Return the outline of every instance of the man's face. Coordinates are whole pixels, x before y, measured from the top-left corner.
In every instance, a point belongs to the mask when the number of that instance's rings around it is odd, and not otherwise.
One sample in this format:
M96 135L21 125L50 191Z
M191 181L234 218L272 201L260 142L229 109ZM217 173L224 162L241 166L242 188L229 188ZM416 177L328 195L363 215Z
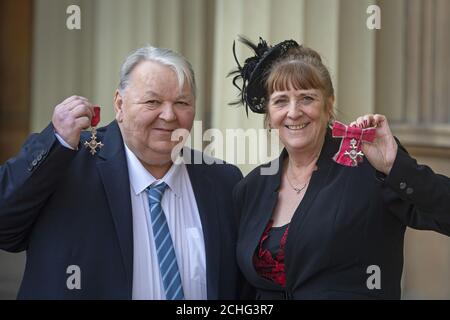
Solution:
M128 147L143 163L150 165L158 165L165 164L171 161L171 151L179 141L171 141L171 135L174 130L182 128L190 131L195 115L195 100L189 85L185 81L184 88L180 91L178 79L175 72L167 66L151 61L145 61L140 63L135 67L130 76L130 83L126 88L123 96L117 91L115 97L115 107L116 117L125 142Z

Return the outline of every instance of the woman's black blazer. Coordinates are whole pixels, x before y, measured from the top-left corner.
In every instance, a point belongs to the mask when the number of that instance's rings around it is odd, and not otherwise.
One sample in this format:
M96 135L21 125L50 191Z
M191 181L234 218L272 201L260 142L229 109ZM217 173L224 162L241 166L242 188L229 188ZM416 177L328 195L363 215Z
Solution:
M288 155L285 149L277 160L280 169L273 175L262 175L260 170L276 163L270 163L255 169L236 186L233 193L234 203L239 224L239 234L237 246L237 257L239 265L248 282L256 290L255 299L374 299L399 299L401 295L400 285L403 265L404 232L407 226L418 229L432 230L450 235L450 178L435 174L429 167L418 165L400 145L391 173L387 177L376 171L366 159L357 167L345 167L334 162L332 158L339 148L340 139L333 139L328 131L317 165L318 169L313 173L307 190L291 221L285 251L286 289L257 275L252 262L252 258L262 234L271 216L277 202L282 170L281 165Z

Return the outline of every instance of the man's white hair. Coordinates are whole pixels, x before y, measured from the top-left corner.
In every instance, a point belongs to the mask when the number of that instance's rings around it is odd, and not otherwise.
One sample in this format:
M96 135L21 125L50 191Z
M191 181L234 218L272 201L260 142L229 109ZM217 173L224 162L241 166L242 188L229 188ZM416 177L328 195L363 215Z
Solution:
M186 80L194 97L196 93L195 76L191 64L181 55L169 49L152 47L153 46L145 46L134 51L127 57L121 67L120 74L120 80L118 88L119 92L123 97L126 88L130 82L130 76L135 67L142 61L153 61L169 67L176 73L178 79L180 90L181 91Z

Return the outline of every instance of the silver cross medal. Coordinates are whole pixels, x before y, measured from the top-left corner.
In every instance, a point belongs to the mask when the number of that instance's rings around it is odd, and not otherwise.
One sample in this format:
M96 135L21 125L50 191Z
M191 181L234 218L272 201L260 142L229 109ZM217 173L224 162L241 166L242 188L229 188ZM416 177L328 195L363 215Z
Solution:
M90 153L93 155L98 151L95 149L103 147L104 145L101 141L97 141L96 133L96 129L95 127L91 127L91 137L89 141L85 141L84 145L86 148L90 148Z
M356 147L357 142L356 139L351 139L350 143L351 147L350 145L351 150L349 151L345 151L345 153L344 154L348 156L352 160L352 164L353 166L357 166L358 163L357 158L358 160L358 156L363 157L364 155L361 151L357 152L357 145Z
M90 128L91 133L91 137L89 141L85 141L84 145L85 147L90 149L90 153L93 155L97 152L97 148L101 148L105 145L100 141L97 141L96 133L96 125L99 123L100 119L100 107L98 106L94 106L94 115L92 119L91 120L91 130Z

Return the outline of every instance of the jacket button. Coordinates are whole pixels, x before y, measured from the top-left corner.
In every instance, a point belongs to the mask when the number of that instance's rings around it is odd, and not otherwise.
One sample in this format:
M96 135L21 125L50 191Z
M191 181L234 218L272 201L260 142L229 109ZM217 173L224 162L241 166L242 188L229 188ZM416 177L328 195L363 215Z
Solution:
M42 160L42 156L40 153L37 157L37 160L40 161Z
M407 185L406 184L405 182L401 182L400 185L399 184L401 190L405 189Z
M406 189L406 194L410 195L411 194L414 192L413 188L409 187Z
M32 161L32 166L36 166L38 161L35 159Z

